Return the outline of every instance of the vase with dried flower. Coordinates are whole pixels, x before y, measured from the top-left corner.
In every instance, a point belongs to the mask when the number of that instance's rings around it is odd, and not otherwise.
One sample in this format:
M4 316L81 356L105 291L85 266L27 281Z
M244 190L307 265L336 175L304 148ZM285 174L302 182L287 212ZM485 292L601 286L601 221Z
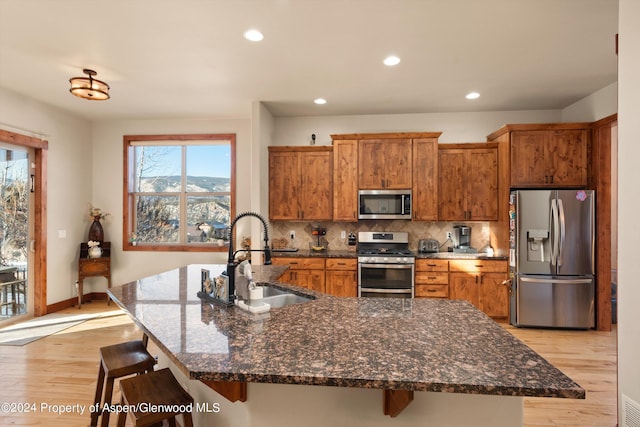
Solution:
M90 226L88 236L88 240L91 241L104 242L104 233L103 228L100 221L110 214L106 213L99 208L91 207L89 216L93 221Z

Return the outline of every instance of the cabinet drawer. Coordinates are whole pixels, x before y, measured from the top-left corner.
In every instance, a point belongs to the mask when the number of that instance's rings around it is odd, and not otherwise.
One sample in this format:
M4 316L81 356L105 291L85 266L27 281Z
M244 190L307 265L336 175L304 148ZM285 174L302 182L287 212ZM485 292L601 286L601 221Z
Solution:
M415 289L415 297L443 298L448 298L448 285L420 285L416 284Z
M317 269L324 270L325 266L325 258L310 258L288 257L280 257L276 258L272 258L272 265L288 265L291 270L298 269Z
M448 285L448 273L438 272L416 272L415 277L415 283L416 285L420 284L424 284L428 285L433 284L441 284Z
M421 259L416 259L416 271L448 271L449 265L449 260Z
M101 275L109 273L110 267L109 259L105 258L101 259L94 259L80 260L79 271L81 275Z
M508 268L507 261L478 260L449 260L449 267L451 272L457 271L468 272L507 272Z
M357 270L357 259L343 258L326 258L326 270Z

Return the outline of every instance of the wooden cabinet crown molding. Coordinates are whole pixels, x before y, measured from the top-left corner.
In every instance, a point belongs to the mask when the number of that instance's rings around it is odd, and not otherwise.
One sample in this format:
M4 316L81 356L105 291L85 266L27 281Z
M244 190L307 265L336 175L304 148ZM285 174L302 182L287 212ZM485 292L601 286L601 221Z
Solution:
M405 139L428 138L439 138L443 132L392 132L390 133L365 133L343 134L330 134L332 140L354 140L377 139Z
M268 146L268 151L271 152L314 152L333 151L333 146Z
M549 123L515 124L508 124L504 125L500 128L487 136L487 140L492 141L507 133L515 131L533 131L538 130L542 131L547 130L569 130L590 129L593 123L581 122L570 122L568 123Z
M438 143L438 150L445 149L473 149L478 148L482 149L493 148L498 148L498 142L471 142L467 143Z

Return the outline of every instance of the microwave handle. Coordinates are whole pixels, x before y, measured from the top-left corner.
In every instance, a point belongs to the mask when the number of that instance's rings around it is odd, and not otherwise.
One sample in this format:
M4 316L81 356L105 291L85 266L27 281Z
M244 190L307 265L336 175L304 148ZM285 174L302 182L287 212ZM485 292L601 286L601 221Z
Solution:
M406 215L407 213L405 210L405 203L406 205L405 198L406 196L403 194L401 197L401 213L402 215Z

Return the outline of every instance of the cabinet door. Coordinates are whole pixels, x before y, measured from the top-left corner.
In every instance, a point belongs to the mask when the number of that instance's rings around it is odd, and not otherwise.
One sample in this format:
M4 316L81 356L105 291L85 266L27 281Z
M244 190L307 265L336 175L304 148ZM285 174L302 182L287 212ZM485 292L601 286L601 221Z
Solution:
M483 312L493 318L500 318L505 319L509 317L509 286L503 282L508 279L508 274L498 273L485 273L481 276L480 291L480 306Z
M326 273L326 293L336 296L347 297L357 297L357 284L356 271L349 271L327 270Z
M461 149L440 149L438 155L438 199L439 203L438 210L438 220L442 221L453 220L465 220L465 213L466 209L465 200L465 196L466 192L464 178L465 172L465 152Z
M333 142L333 221L357 222L358 194L358 142L355 140L338 140Z
M587 152L588 136L587 131L583 130L550 131L548 141L545 147L545 161L547 168L547 172L551 179L551 183L555 186L583 186L587 185Z
M436 139L426 138L428 139L413 139L413 179L412 198L413 220L438 220L438 186L437 182L438 164L438 147Z
M269 220L294 220L299 218L299 210L297 193L300 185L299 174L299 157L298 153L292 152L273 152L269 154Z
M466 181L468 189L466 203L467 219L472 220L498 220L498 159L496 147L487 149L469 149L467 161L468 167L466 168L467 174Z
M299 218L309 220L331 220L332 216L333 187L332 184L332 153L327 151L320 152L306 152L300 153L300 168L301 186L294 198L298 198L300 207Z
M537 186L545 184L545 179L548 179L545 164L545 142L547 138L547 131L516 131L511 133L511 186Z
M302 287L320 292L325 292L325 274L324 270L293 270L295 284Z
M460 299L468 301L475 305L476 307L480 308L479 293L479 288L478 284L479 280L479 274L459 273L449 273L449 291L450 299Z
M358 163L359 189L407 189L412 187L411 156L411 139L372 139L370 140L360 140L358 144Z

